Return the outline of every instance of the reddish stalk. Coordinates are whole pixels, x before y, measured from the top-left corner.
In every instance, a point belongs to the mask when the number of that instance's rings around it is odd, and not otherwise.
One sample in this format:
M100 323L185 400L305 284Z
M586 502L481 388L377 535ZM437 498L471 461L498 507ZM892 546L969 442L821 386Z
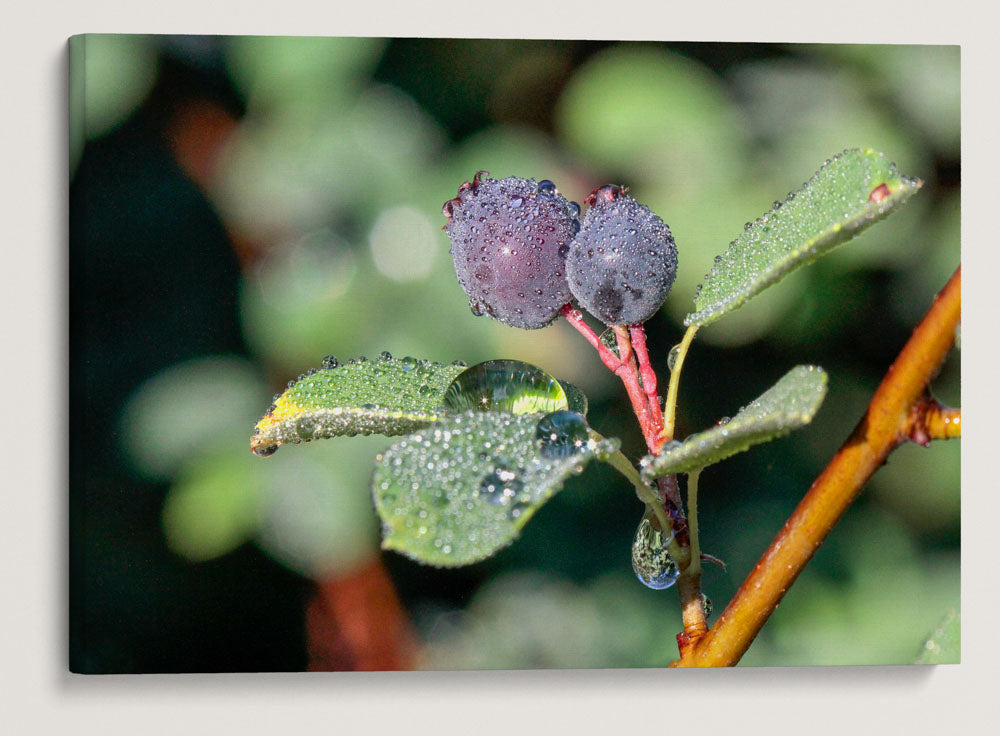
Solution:
M573 327L579 331L598 352L603 362L624 384L650 453L657 454L668 437L664 431L664 416L659 403L656 374L651 365L643 325L613 326L620 358L601 342L600 338L585 322L580 311L566 304L560 312ZM657 479L657 484L664 511L670 520L678 547L675 560L682 572L677 584L680 597L684 630L676 636L681 657L687 657L707 629L700 587L700 558L692 559L691 540L676 477L672 475ZM686 340L690 342L693 332L689 330Z
M584 320L580 311L567 304L559 311L567 320L597 351L602 361L624 384L634 411L638 419L642 433L651 452L658 447L660 429L652 424L649 408L646 397L639 385L638 372L632 359L631 346L620 358L601 342L600 338Z
M629 333L642 380L642 387L647 397L653 425L660 428L661 434L664 421L657 388L657 376L651 364L647 347L645 330L642 324L629 326ZM662 442L662 438L657 440L656 448L651 451L657 455Z

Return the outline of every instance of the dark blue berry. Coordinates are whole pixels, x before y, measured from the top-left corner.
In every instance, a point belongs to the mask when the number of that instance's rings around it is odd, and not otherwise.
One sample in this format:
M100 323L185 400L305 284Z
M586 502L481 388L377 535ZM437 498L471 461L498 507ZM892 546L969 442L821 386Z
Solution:
M582 220L580 230L571 244L566 262L567 276L571 292L583 307L608 325L630 325L643 323L658 310L667 296L676 275L677 249L668 226L657 216L626 193L627 188L609 185L595 190L585 201L591 206Z
M489 179L487 172L479 172L473 180L462 185L456 197L445 204L443 212L449 219L445 229L451 241L451 252L459 282L468 297L473 314L487 314L508 325L525 329L541 328L549 324L572 298L566 279L565 259L569 243L580 227L568 201L558 193L553 182L518 178Z

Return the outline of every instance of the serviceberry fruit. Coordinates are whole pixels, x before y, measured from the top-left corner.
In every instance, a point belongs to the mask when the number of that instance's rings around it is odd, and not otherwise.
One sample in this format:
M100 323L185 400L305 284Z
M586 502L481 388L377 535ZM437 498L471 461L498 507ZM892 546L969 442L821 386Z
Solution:
M566 278L565 261L570 242L579 229L579 206L560 195L551 181L517 178L490 179L488 172L481 171L459 188L457 197L445 203L442 211L449 219L444 227L451 241L451 251L459 283L469 298L472 311L477 314L485 313L510 326L526 329L536 329L548 325L572 298Z
M669 228L657 215L628 195L626 187L607 185L594 190L584 201L590 206L571 245L566 264L567 277L571 292L583 307L608 325L631 325L643 323L661 307L674 281L677 265L677 249Z

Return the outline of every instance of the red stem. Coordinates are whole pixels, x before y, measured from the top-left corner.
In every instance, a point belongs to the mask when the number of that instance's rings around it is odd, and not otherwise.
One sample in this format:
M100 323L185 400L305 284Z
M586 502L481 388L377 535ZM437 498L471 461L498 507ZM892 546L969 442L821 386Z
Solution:
M626 336L624 344L619 343L624 357L617 356L601 342L600 338L584 320L580 311L568 304L561 308L560 312L574 328L578 330L598 352L602 361L624 384L634 411L638 419L642 433L651 452L656 452L660 441L659 436L663 425L658 428L652 423L647 399L639 385L638 372L632 359L632 352Z
M652 424L660 428L661 432L663 427L663 416L657 389L657 376L651 365L647 347L645 330L642 324L629 326L629 331L631 339L631 344L634 350L642 380L642 387L646 394L651 415ZM662 443L658 438L655 449L651 448L652 453L657 454Z

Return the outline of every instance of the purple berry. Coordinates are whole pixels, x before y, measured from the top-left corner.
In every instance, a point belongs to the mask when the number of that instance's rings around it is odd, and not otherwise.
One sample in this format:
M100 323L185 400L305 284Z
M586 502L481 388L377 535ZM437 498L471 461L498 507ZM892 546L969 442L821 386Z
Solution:
M452 242L451 251L459 283L469 298L472 311L477 314L487 314L513 327L535 329L548 325L572 298L566 279L565 261L570 242L580 227L571 203L559 194L551 181L518 178L488 179L488 172L481 172L459 188L457 197L445 203L442 211L449 219L444 228Z
M597 189L585 200L590 206L582 221L580 230L572 243L566 262L567 278L573 295L583 307L608 325L630 325L643 323L659 309L668 294L676 275L677 249L669 228L660 218L627 194L626 187L607 185Z

